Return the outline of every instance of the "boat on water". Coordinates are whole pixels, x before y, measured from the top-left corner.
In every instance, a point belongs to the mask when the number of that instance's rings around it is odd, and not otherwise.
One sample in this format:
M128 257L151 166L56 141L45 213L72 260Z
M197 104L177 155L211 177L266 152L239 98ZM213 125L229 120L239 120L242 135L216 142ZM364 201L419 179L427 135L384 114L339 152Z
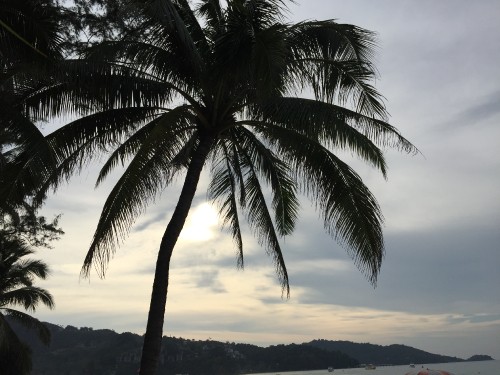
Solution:
M365 369L368 370L372 370L376 369L376 366L372 364L367 364L369 365L366 365Z
M410 364L409 367L411 368L415 368L415 364Z
M328 372L333 372L334 370L334 368L332 367L328 367Z

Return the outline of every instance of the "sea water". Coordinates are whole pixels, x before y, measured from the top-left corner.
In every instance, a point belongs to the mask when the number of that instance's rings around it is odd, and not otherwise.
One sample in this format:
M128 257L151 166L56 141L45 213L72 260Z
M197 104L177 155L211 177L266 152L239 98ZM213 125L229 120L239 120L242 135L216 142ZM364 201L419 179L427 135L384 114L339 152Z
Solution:
M415 368L410 368L410 365L396 366L380 366L372 370L365 370L364 368L346 369L336 369L332 372L328 372L328 369L311 371L287 372L275 372L263 374L252 374L255 375L314 375L398 375L405 375L411 371L422 369L444 370L452 373L455 375L500 375L500 360L484 361L459 362L436 364L415 364Z

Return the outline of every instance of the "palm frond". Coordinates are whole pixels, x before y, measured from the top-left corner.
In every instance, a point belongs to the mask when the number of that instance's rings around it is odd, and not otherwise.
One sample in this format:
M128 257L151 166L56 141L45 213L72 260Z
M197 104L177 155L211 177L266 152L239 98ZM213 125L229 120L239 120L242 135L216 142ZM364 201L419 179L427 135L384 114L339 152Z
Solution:
M114 108L121 108L145 106L162 107L169 103L175 95L175 86L162 82L147 72L138 70L128 66L92 60L66 60L57 64L54 68L52 82L46 82L38 90L30 92L23 102L29 117L35 120L44 119L61 115L75 115L80 116L100 110L106 110Z
M300 132L321 142L326 142L329 146L342 148L350 147L350 141L356 142L356 136L358 131L371 142L381 147L389 147L413 154L418 153L418 149L402 135L395 127L386 122L359 113L340 106L311 99L287 97L270 99L259 108L256 113L273 122ZM352 147L355 152L356 147Z
M0 296L0 306L11 305L13 306L18 305L22 305L27 311L35 312L38 304L41 303L51 309L55 306L52 295L46 290L38 287L30 286L27 286L4 292Z
M195 10L192 9L187 0L177 0L179 8L179 14L183 20L186 27L189 31L198 50L206 53L209 52L209 45L205 35L204 30L198 19L197 19ZM208 56L204 55L204 60L206 60Z
M67 180L75 173L81 171L83 167L115 145L119 145L123 138L136 129L149 117L153 117L161 113L161 109L153 107L140 108L132 107L131 108L115 109L104 111L78 119L58 129L46 137L47 141L56 160L56 166L46 171L39 179L42 183L38 186L35 201L40 202L44 200L49 189L56 190L62 182ZM29 162L25 164L24 169L29 168L28 177L34 174L32 164L36 166L45 158L44 154L35 153L30 156Z
M27 46L42 57L46 58L48 57L45 53L40 50L18 33L6 23L1 20L0 18L0 26L6 30L10 33L19 41Z
M98 187L115 167L119 164L124 167L127 160L135 155L157 125L161 118L159 116L143 126L120 144L111 154L107 159L100 171L95 186Z
M342 105L351 100L354 108L359 112L366 115L374 115L383 120L387 120L387 114L383 98L370 83L375 78L377 73L371 61L375 44L374 34L369 31L350 25L342 25L330 20L331 21L319 21L303 22L290 27L287 41L290 46L290 70L292 75L302 86L311 85L317 99L332 103L337 102ZM297 83L291 86L297 87Z
M238 152L241 156L242 169L244 170L244 188L246 193L245 206L245 211L247 215L247 219L256 236L258 241L261 246L265 246L266 250L273 260L276 268L276 273L282 288L282 292L289 296L290 289L288 275L283 255L276 231L268 208L266 202L262 187L260 184L256 170L255 170L252 158L239 144L237 147Z
M211 41L215 41L217 37L223 31L225 23L224 14L223 10L221 6L220 0L202 0L196 8L196 14L200 16L206 23L205 32Z
M222 218L222 226L229 226L237 251L237 267L244 268L243 244L239 218L238 216L237 195L237 184L234 176L238 174L239 165L234 165L234 157L229 151L228 147L223 144L221 146L224 151L224 156L213 164L210 183L208 187L208 195L209 199L219 202L219 214Z
M57 166L57 160L51 147L38 128L27 118L23 116L19 116L16 121L9 125L8 130L19 135L19 141L13 148L3 154L7 161L8 161L2 171L2 185L0 189L3 199L11 204L18 204L22 202L27 195L34 194L40 181L44 180L46 175L52 171Z
M128 69L138 74L148 72L150 80L162 82L168 82L183 90L188 92L192 95L198 95L199 91L196 79L190 66L186 64L177 64L183 57L178 50L167 44L156 45L145 41L135 40L113 41L102 43L92 48L87 51L87 59L94 61L102 61L115 64L123 69Z
M32 286L33 280L36 277L43 279L47 277L49 273L47 265L41 261L37 260L16 260L15 265L7 261L2 261L2 264L0 268L4 269L8 272L0 271L2 278L0 281L0 292L4 292L11 291L20 286ZM17 259L17 256L13 257Z
M294 180L289 176L290 172L287 164L274 155L272 151L268 148L250 131L241 126L237 133L240 147L245 150L245 154L249 157L256 171L258 171L271 186L272 196L272 206L275 213L275 221L278 232L281 236L289 235L293 232L298 213L299 203L296 194L296 185Z
M8 2L4 1L0 9L0 45L2 52L2 56L9 61L40 61L49 58L57 58L61 57L61 42L62 42L60 25L58 21L61 15L60 9L51 2L47 1L38 1Z
M385 178L387 170L385 159L382 151L373 143L372 138L378 143L386 143L391 142L391 138L401 143L401 147L414 147L396 132L392 133L390 125L375 121L366 121L353 113L337 106L312 100L297 98L278 98L267 101L260 110L263 121L242 121L242 123L254 126L258 132L260 128L272 124L276 124L284 129L299 133L314 141L333 149L348 150L380 170ZM274 130L274 125L270 126Z
M179 1L165 0L153 0L150 4L151 17L156 18L161 24L166 32L157 34L156 38L167 39L172 42L179 51L179 56L182 56L183 64L188 65L196 78L198 83L203 83L203 73L206 72L205 63L197 47L195 40L191 34L188 25L194 26L192 20L188 24L184 21L175 4ZM185 7L181 9L185 17L191 18L186 15L192 12Z
M15 373L22 374L29 374L32 368L31 357L31 351L30 347L21 341L8 322L4 315L0 311L0 365L2 365L2 370L7 369L14 369Z
M187 107L181 106L169 112L165 113L152 130L108 196L103 209L90 247L85 258L81 274L88 277L92 263L96 266L99 275L103 277L110 258L114 252L116 244L127 234L130 226L148 203L154 200L157 193L170 183L179 169L179 165L171 163L181 150L185 140L189 138L192 131L189 121L191 115Z
M298 179L303 182L302 189L317 205L323 218L326 231L345 246L357 266L367 277L372 284L376 283L384 252L384 247L382 229L383 218L378 203L361 179L351 168L327 149L319 144L298 133L293 133L279 128L275 128L265 134L272 140L281 155L289 161L289 165L295 172Z
M235 5L239 12L243 13L251 24L252 28L258 31L269 27L283 20L284 16L284 11L286 8L285 1L281 0L248 0L246 1L234 1ZM229 7L234 4L228 4Z
M51 333L47 326L43 323L27 314L20 311L8 308L2 308L6 316L10 317L27 328L31 330L35 330L37 333L37 335L42 342L47 345L50 343Z

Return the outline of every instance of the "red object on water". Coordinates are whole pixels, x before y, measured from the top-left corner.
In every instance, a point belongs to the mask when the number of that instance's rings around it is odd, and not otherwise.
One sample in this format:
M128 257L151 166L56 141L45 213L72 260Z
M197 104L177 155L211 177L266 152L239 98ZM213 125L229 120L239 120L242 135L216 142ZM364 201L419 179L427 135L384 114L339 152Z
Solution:
M406 375L455 375L452 373L447 371L441 370L422 369L420 370L413 370L409 372L406 373Z

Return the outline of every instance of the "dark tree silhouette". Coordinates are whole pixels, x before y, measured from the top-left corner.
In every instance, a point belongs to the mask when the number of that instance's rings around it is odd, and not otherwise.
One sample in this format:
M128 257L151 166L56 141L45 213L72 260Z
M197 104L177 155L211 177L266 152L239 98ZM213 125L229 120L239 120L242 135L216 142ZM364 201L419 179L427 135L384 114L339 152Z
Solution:
M34 312L37 306L41 303L50 308L54 307L53 298L49 292L33 285L35 278L45 279L48 275L48 268L46 264L38 260L23 259L34 252L23 241L11 236L6 236L1 232L0 237L0 367L4 375L22 375L31 373L31 349L19 339L11 327L6 317L13 319L28 328L36 330L39 337L44 343L48 344L50 337L50 332L46 326L37 319L28 314L12 308L20 305L29 312Z
M138 0L130 3L141 21L134 32L117 41L104 42L90 49L82 60L68 60L60 63L53 82L24 100L26 111L34 118L50 117L65 112L77 114L79 118L46 136L41 146L18 152L20 174L13 178L12 189L29 186L41 201L49 189L56 187L94 158L109 155L96 182L101 183L117 165L127 166L106 201L82 270L87 276L93 264L102 276L110 258L136 218L175 177L184 174L184 182L175 208L160 243L141 364L141 374L154 374L158 364L168 286L170 258L189 211L203 167L210 165L209 198L219 204L219 213L235 240L239 267L243 267L243 242L240 221L246 218L259 242L272 258L284 293L289 294L288 276L279 238L292 234L299 211L299 192L312 201L322 217L326 231L347 249L356 264L372 283L376 282L383 256L382 215L375 199L357 174L334 152L347 149L386 175L386 165L382 148L391 147L414 153L416 148L387 122L387 113L380 95L372 84L376 72L373 62L374 33L361 28L332 21L310 21L291 24L285 21L286 0L230 0L223 6L219 0L201 0L193 8L187 0ZM266 185L272 189L269 203L264 193ZM310 92L313 98L299 96Z

